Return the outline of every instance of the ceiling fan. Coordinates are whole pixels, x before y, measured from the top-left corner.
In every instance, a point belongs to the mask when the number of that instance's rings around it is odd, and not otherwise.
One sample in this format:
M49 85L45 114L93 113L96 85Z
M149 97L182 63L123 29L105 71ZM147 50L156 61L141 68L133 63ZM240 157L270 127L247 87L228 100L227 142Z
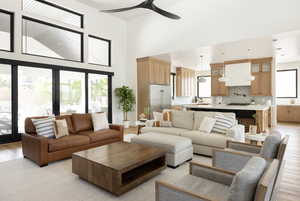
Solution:
M164 10L158 7L153 3L155 1L153 0L147 0L135 6L123 8L118 9L106 10L102 10L102 12L110 13L121 12L135 9L140 8L148 9L160 14L168 18L174 19L177 20L182 18L179 16Z

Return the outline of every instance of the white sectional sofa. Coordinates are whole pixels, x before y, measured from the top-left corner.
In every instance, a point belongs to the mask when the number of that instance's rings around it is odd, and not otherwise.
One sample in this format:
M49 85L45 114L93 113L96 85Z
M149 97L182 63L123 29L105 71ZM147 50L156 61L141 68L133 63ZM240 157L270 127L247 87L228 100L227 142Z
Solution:
M212 149L217 148L222 149L226 148L226 144L227 140L243 141L245 134L243 125L239 125L236 123L233 127L228 130L226 134L214 133L205 133L198 130L204 117L215 117L215 115L219 113L215 112L189 111L171 111L171 117L172 127L146 127L142 128L141 133L158 133L162 134L180 136L188 138L192 140L193 147L194 153L203 155L212 156ZM220 113L226 116L236 118L234 113Z

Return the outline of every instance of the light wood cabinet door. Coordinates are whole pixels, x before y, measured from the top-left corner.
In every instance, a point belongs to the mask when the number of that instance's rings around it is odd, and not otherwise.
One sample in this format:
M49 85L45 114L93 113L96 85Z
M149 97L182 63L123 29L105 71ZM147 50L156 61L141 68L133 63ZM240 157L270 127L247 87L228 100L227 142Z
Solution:
M257 59L251 60L252 64L251 68L252 74L255 78L255 80L251 82L251 95L254 96L272 96L272 58L264 58L262 59Z
M220 83L219 78L221 78L224 66L225 65L221 63L219 64L211 64L211 76L212 74L211 81L211 95L214 96L228 96L229 92L229 88L227 86L226 88L225 82L221 82Z
M176 96L195 96L196 91L195 90L196 79L195 76L195 71L186 68L178 67L176 70Z
M260 82L261 78L259 71L258 73L252 73L252 77L253 75L255 79L251 82L251 95L254 96L260 96L261 90L260 91L261 84L261 80Z
M269 72L258 72L260 73L255 73L251 74L255 77L255 80L251 82L251 95L254 96L272 96L271 78L271 73Z
M300 123L300 106L277 106L277 120L280 122L285 122Z

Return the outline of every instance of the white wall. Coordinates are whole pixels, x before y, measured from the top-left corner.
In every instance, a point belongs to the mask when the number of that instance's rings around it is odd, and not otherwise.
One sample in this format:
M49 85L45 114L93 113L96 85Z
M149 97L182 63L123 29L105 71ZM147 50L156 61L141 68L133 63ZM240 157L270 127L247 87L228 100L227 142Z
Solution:
M132 87L136 88L136 58L161 54L181 50L185 50L222 43L246 39L270 36L274 34L296 30L300 29L300 12L299 14L300 0L277 1L271 0L246 0L242 1L230 0L205 0L201 1L181 0L170 6L169 10L182 16L183 19L176 21L168 19L156 14L151 14L144 16L140 16L133 20L128 25L128 65L130 70L127 71L127 77Z
M87 35L89 34L105 38L112 40L112 67L104 67L82 63L65 61L40 57L25 55L21 54L21 16L24 15L31 17L40 19L46 21L50 21L45 17L38 16L22 11L21 0L0 0L0 8L6 10L11 11L15 13L15 52L13 53L0 52L0 58L4 58L51 64L61 65L65 66L97 70L114 72L116 74L113 78L113 89L127 83L125 74L126 70L126 55L127 49L126 45L127 41L127 27L126 22L116 17L106 14L98 12L99 11L73 0L50 0L52 2L80 13L84 14L85 26L84 30L67 25L64 26L80 31L83 31L85 35L85 39L84 43L85 47L85 61L87 61L88 55L87 49L88 51ZM119 111L116 99L113 95L113 121L117 123L122 122L122 113ZM51 22L55 22L52 19ZM61 22L55 23L59 24Z

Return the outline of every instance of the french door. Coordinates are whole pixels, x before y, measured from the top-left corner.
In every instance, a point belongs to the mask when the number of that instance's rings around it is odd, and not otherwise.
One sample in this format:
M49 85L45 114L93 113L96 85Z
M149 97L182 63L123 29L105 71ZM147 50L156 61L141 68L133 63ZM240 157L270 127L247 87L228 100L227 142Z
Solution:
M11 65L1 64L0 65L0 140L6 140L4 139L12 138L13 131L12 130L12 101L12 69Z
M6 60L0 59L0 144L21 140L21 134L24 133L24 122L27 117L38 116L42 116L77 113L98 112L107 112L109 122L112 121L112 74L107 72L102 72L43 64L33 63L11 60Z

